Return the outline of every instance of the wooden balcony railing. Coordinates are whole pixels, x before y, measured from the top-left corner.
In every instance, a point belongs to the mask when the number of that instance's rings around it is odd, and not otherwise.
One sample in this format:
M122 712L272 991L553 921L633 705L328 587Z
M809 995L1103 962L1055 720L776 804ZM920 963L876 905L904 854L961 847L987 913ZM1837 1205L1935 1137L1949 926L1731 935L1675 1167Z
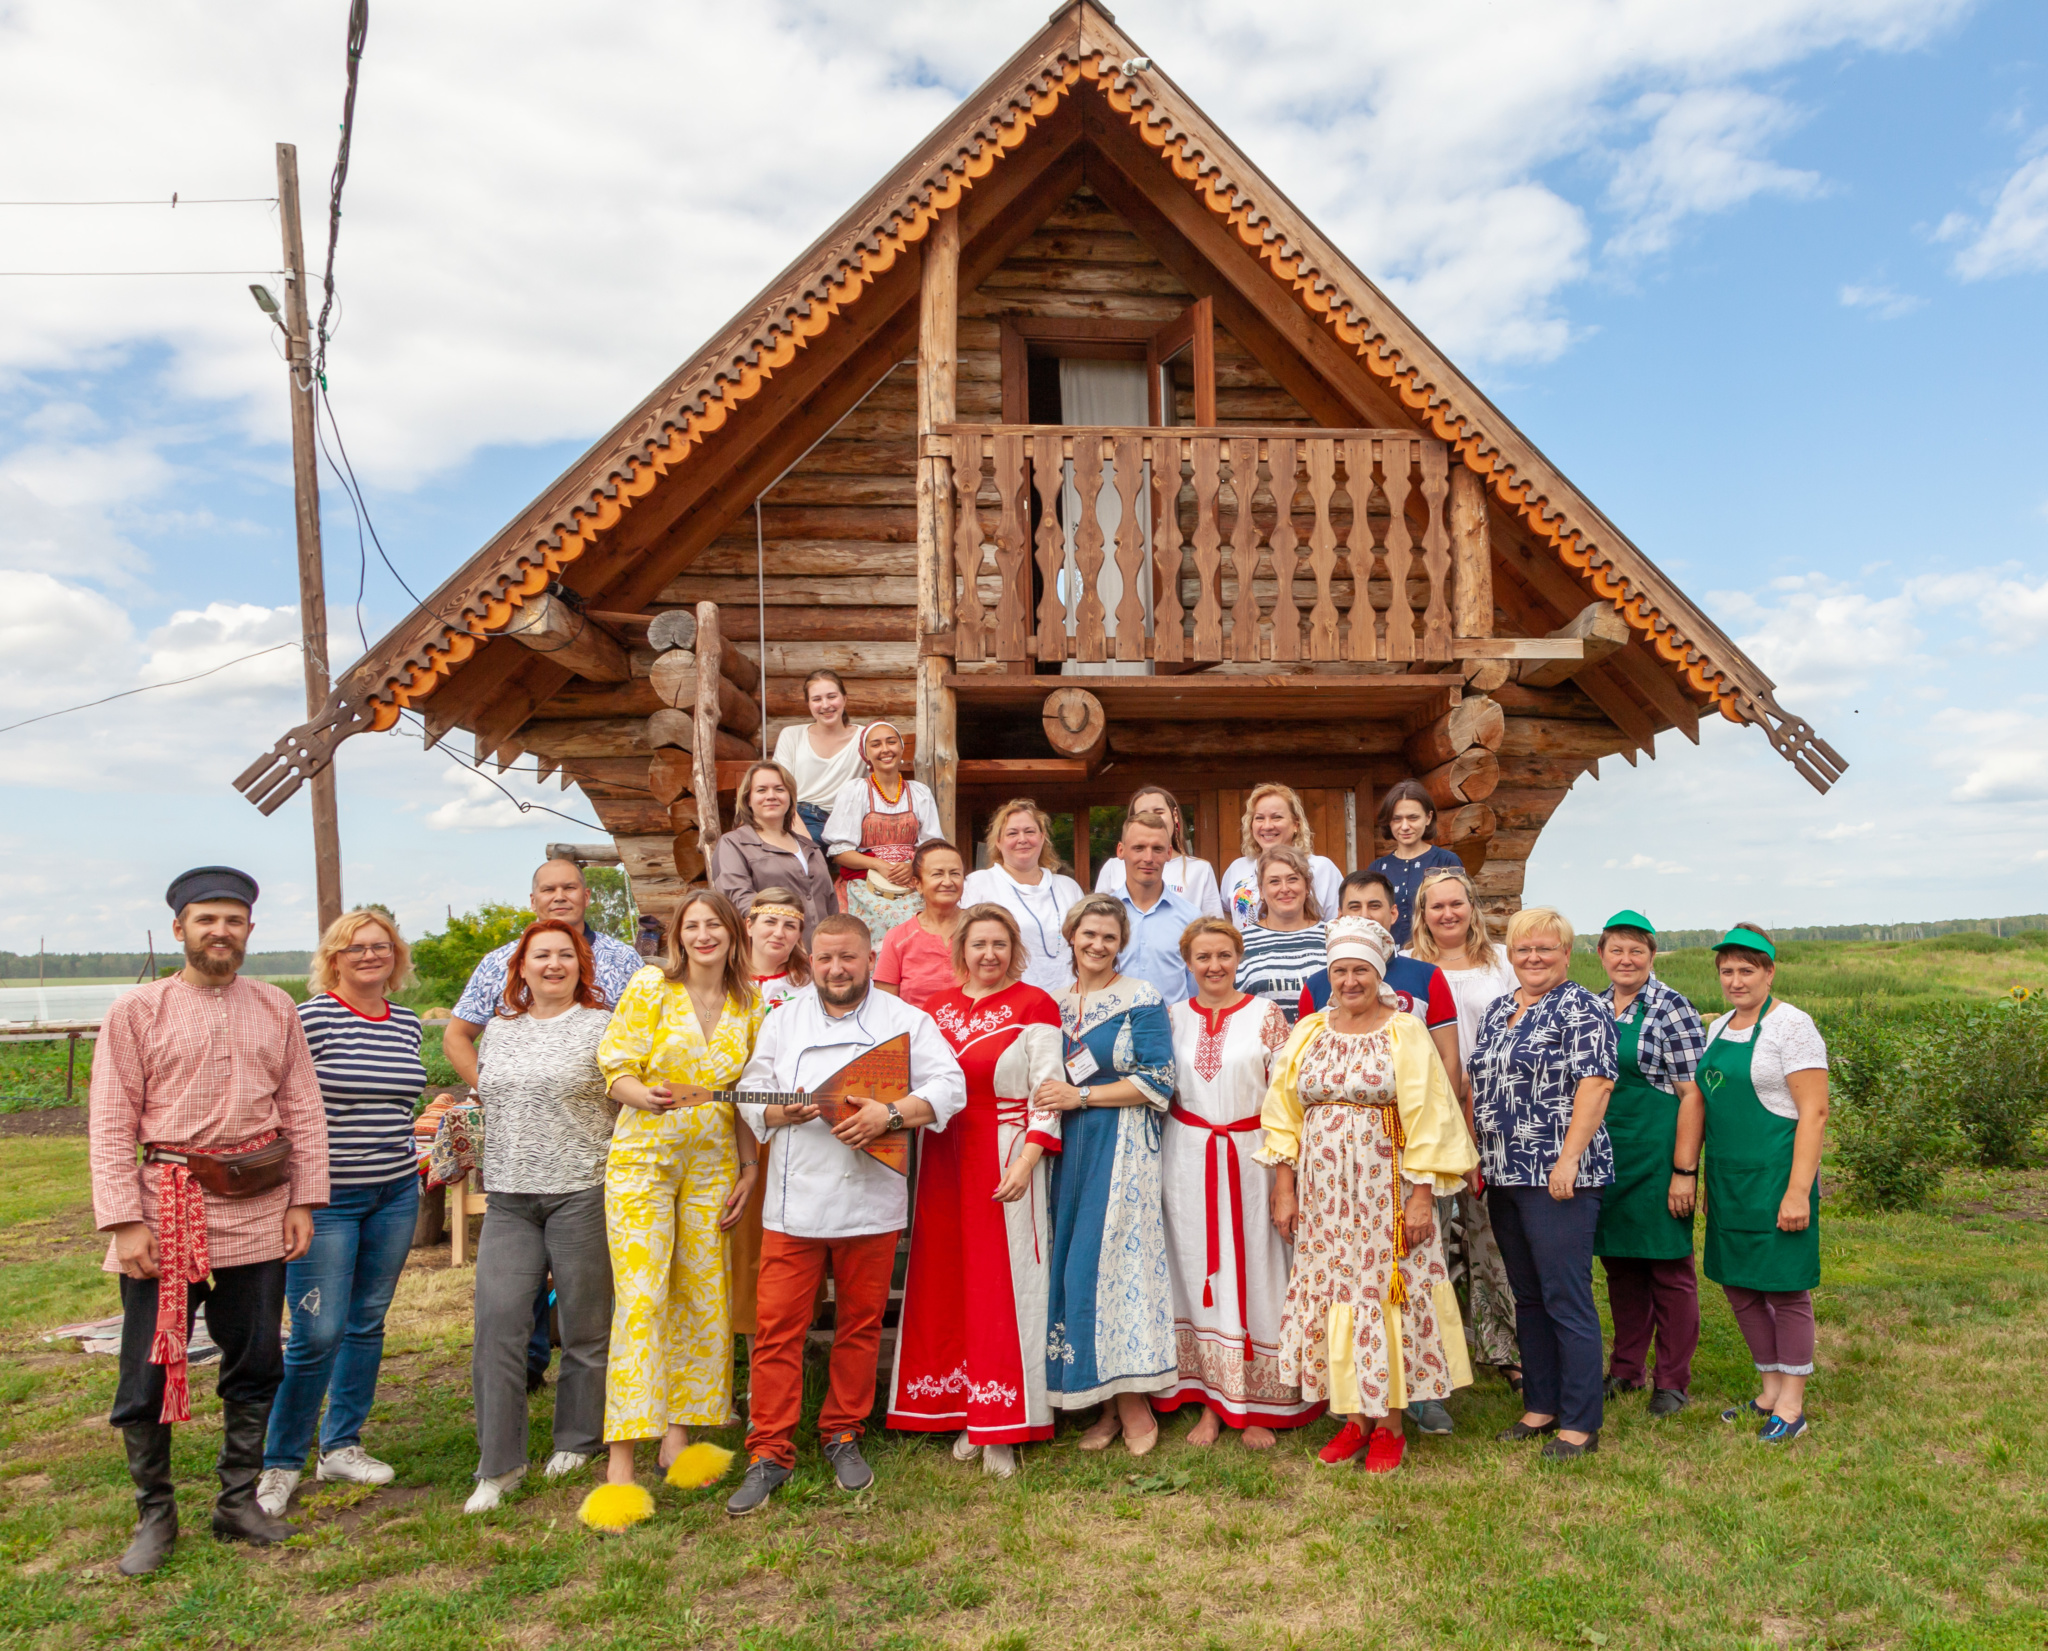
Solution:
M924 452L951 459L958 661L1178 662L1437 661L1453 658L1447 445L1406 431L1206 430L955 425L925 438Z

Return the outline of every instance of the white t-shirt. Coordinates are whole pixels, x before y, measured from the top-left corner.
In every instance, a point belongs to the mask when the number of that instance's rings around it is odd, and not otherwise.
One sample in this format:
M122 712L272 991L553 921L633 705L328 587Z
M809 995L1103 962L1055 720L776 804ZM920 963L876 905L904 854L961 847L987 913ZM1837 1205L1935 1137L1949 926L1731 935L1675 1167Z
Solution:
M790 771L798 787L798 802L831 809L847 781L860 775L863 765L858 734L832 758L820 757L811 747L810 734L815 722L784 727L776 739L773 760Z
M1204 916L1219 917L1225 915L1216 873L1207 861L1194 856L1176 856L1168 861L1163 869L1163 881ZM1125 862L1112 856L1103 863L1096 885L1097 892L1120 897L1128 887Z
M1799 1114L1787 1079L1789 1074L1809 1070L1827 1070L1828 1058L1825 1042L1809 1014L1789 1004L1775 1001L1761 1022L1762 1034L1752 1057L1751 1080L1761 1105L1777 1116L1795 1120ZM1758 1034L1755 1026L1739 1031L1727 1029L1734 1014L1732 1010L1716 1018L1708 1029L1708 1044L1721 1037L1734 1044L1748 1043Z
M1456 1004L1460 1062L1468 1064L1474 1047L1479 1026L1492 1002L1504 993L1515 990L1519 981L1501 949L1495 948L1495 963L1483 968L1455 970L1437 965L1450 987ZM1404 950L1403 955L1414 957L1412 950Z
M1241 856L1227 868L1220 885L1221 913L1232 920L1240 930L1247 930L1257 924L1261 899L1256 882L1256 858ZM1326 922L1340 913L1343 874L1332 860L1320 855L1310 855L1310 861L1313 895L1321 911L1321 920Z
M1026 964L1023 980L1055 996L1067 990L1074 978L1070 951L1061 932L1067 911L1085 895L1075 879L1043 868L1036 886L1023 885L999 864L971 872L962 884L961 908L985 902L1003 906L1017 922L1023 940Z

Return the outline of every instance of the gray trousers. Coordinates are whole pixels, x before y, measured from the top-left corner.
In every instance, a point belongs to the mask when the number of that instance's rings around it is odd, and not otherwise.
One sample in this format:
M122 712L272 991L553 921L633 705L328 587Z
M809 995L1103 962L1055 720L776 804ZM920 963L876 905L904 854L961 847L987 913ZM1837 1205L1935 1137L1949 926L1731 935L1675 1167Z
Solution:
M477 1477L496 1477L526 1465L528 1436L527 1345L533 1329L533 1300L551 1270L554 1276L562 1349L553 1424L553 1449L588 1455L601 1453L608 1345L612 1313L612 1276L605 1221L603 1186L565 1194L489 1193L477 1255L472 1381L480 1455Z

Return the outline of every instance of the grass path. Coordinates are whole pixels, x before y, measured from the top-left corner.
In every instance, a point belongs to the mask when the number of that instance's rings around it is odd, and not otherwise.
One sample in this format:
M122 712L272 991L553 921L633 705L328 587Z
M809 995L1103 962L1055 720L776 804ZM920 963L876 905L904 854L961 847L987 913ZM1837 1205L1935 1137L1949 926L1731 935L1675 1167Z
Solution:
M469 1275L422 1251L400 1287L370 1444L400 1468L389 1490L315 1488L295 1510L305 1536L269 1554L224 1548L203 1533L219 1410L204 1372L176 1452L186 1538L163 1574L130 1584L111 1570L133 1517L116 1441L105 1426L113 1363L45 1345L40 1328L112 1309L84 1194L82 1140L0 1140L0 1646L593 1647L893 1648L1446 1646L2036 1648L2048 1643L2048 1439L2048 1176L1958 1179L1934 1214L1863 1220L1827 1210L1814 1434L1773 1452L1715 1417L1720 1403L1749 1391L1746 1357L1725 1308L1710 1290L1692 1409L1668 1423L1617 1406L1596 1459L1560 1467L1490 1440L1517 1408L1492 1379L1454 1399L1455 1438L1411 1441L1407 1467L1388 1480L1316 1469L1298 1438L1268 1456L1184 1446L1178 1421L1152 1458L1082 1457L1071 1438L1027 1450L1019 1478L999 1485L949 1461L943 1439L880 1441L874 1493L842 1499L808 1440L798 1477L766 1515L738 1524L721 1512L728 1490L658 1494L658 1517L623 1539L592 1537L573 1518L587 1483L525 1489L493 1517L460 1515L474 1458L467 1381ZM546 1399L537 1408L533 1453L546 1453Z

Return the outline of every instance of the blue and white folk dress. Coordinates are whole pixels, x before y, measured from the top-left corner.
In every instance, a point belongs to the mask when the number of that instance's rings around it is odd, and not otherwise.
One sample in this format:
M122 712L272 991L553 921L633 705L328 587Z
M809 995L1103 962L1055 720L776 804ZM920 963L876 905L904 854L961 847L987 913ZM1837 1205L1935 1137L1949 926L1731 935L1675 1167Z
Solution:
M1063 1114L1062 1145L1051 1188L1052 1224L1046 1393L1053 1408L1082 1409L1123 1393L1166 1392L1178 1381L1172 1283L1164 1223L1160 1154L1163 1122L1176 1082L1169 1012L1156 988L1132 977L1120 976L1085 1000L1072 988L1060 999L1064 1049L1070 1065L1085 1048L1096 1069L1078 1082L1096 1087L1130 1079L1147 1097L1142 1105L1084 1108Z

